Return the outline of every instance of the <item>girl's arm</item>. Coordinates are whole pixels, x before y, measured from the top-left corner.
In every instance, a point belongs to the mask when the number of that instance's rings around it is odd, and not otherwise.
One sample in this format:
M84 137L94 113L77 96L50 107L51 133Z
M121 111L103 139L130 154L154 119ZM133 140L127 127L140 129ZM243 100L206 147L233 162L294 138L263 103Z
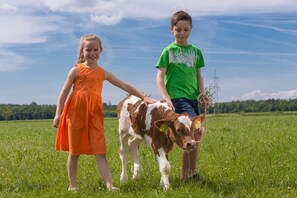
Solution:
M74 81L76 77L77 73L77 67L73 67L70 71L63 86L63 87L60 92L58 99L56 110L55 117L53 121L53 123L54 127L58 127L60 119L61 114L63 110L65 102L67 98Z
M174 107L172 103L171 99L167 91L164 81L164 77L166 73L166 68L159 68L157 74L156 80L157 86L161 94L163 99L165 99L169 106L173 109L174 109Z
M127 92L140 98L146 103L150 103L149 104L156 102L156 100L149 98L146 96L133 86L119 79L113 74L112 73L105 70L105 80L109 81L112 84L118 87Z

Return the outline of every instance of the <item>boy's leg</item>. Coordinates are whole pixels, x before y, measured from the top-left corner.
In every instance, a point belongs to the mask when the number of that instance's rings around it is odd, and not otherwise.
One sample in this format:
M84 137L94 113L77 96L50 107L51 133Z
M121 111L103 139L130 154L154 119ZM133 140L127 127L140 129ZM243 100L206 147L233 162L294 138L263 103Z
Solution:
M77 168L79 155L75 155L69 154L67 162L67 169L70 186L68 187L72 188L76 188L77 186L76 178L77 176Z
M108 164L106 157L106 155L98 154L96 155L95 156L97 161L98 167L99 170L102 176L104 181L105 181L107 189L111 189L113 186L110 170Z
M185 181L186 180L190 177L196 174L198 174L197 165L197 160L200 149L201 142L197 142L196 147L197 148L189 152L187 151L183 151L183 155L182 162L183 163L182 170L182 177ZM190 100L182 98L177 98L179 99L173 99L172 101L175 108L175 112L177 113L181 113L186 112L193 117L199 115L199 111L198 102L195 100ZM204 129L202 126L199 131L194 134L194 138L196 141L200 141L204 134Z
M198 132L194 134L194 137L197 142L198 140L197 144L196 145L196 149L195 149L189 154L191 155L190 158L190 172L193 174L197 174L198 172L197 165L197 161L201 145L201 142L198 141L201 141L201 140L204 135L205 130L204 127L201 127Z
M196 148L194 150L190 151L183 151L183 173L182 171L183 176L182 176L185 181L194 175L198 173L197 168L197 164L198 152L200 148L200 143L197 143Z
M182 176L184 180L186 180L190 177L196 174L198 174L197 163L198 155L200 150L201 142L197 142L196 147L197 148L189 152L185 151L184 150L183 157L183 169ZM200 141L203 136L205 131L204 127L202 127L199 131L199 132L194 134L194 137L196 141Z
M190 159L190 155L188 151L183 151L182 162L182 178L185 180L187 180L189 176Z

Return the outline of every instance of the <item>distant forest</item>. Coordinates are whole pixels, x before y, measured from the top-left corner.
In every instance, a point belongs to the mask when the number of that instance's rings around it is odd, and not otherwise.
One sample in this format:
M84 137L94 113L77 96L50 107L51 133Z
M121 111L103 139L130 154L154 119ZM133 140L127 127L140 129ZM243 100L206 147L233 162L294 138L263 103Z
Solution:
M292 111L297 111L297 99L284 100L278 99L270 99L268 100L257 100L237 101L217 103L213 106L206 110L208 114L221 113L242 113L265 112ZM39 105L35 102L28 105L6 104L0 104L0 121L7 120L26 120L49 119L53 119L55 114L56 105ZM118 106L110 104L103 103L103 109L105 117L117 117L116 108ZM201 112L205 112L203 108L201 108Z

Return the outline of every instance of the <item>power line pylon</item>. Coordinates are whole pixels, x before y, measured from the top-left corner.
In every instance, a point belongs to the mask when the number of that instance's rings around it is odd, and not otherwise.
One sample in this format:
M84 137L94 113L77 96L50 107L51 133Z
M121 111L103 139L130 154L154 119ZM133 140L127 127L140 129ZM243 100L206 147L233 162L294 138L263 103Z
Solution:
M218 84L219 79L217 75L216 68L214 71L214 75L213 77L214 83L213 87L214 91L214 113L218 113L218 109L219 95L219 90L220 88Z

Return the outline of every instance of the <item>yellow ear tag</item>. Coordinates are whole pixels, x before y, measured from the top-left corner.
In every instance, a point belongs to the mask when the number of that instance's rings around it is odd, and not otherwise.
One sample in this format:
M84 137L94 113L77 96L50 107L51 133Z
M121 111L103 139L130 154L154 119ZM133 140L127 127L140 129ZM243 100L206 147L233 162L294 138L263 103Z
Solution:
M160 132L166 132L168 129L169 128L167 124L165 123L164 123L160 126L160 130L159 128Z
M196 130L197 129L201 128L201 124L200 120L195 120L194 122Z

